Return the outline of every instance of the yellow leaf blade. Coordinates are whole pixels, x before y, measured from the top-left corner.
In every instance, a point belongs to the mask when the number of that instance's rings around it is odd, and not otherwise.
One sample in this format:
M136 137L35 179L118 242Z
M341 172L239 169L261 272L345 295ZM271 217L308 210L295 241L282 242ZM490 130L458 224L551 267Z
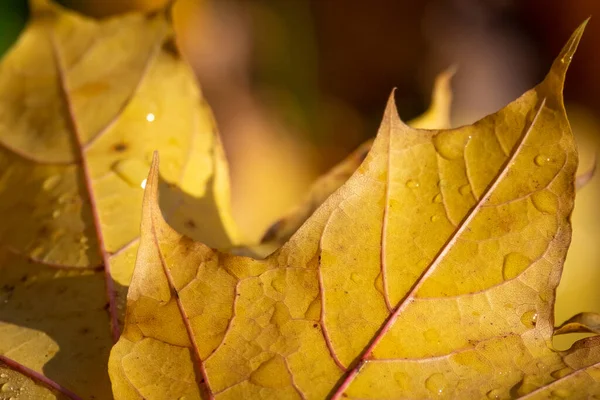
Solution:
M193 73L176 49L172 29L164 12L147 15L133 13L100 21L80 16L48 1L32 1L32 18L22 35L0 64L0 213L5 216L0 231L0 293L0 354L47 376L81 396L111 397L106 365L111 344L118 338L124 312L125 298L139 242L143 189L154 149L160 148L164 157L161 172L162 209L171 224L192 237L218 247L228 247L238 239L230 214L227 169L212 115L196 85Z
M151 203L144 206L145 226L127 305L126 329L111 354L109 368L116 399L156 399L189 395L220 399L253 398L494 398L576 396L600 393L600 385L594 376L600 351L597 338L584 340L566 353L552 350L554 296L571 235L569 218L574 202L577 155L561 97L565 71L584 28L579 28L567 44L545 81L500 111L472 125L451 130L426 131L410 128L400 120L391 98L378 134L366 159L342 187L333 193L280 250L263 260L227 255L182 237L169 228ZM166 374L138 363L132 368L129 359L170 360L177 350L184 353L187 361ZM144 385L147 373L162 382L158 387ZM189 386L174 377L186 377Z
M595 313L587 312L582 312L570 318L559 326L555 328L554 334L557 335L569 333L600 333L600 315Z
M11 398L15 399L20 397L27 396L27 398L43 400L81 400L78 396L42 375L3 356L0 356L0 390L4 398Z
M276 222L270 227L261 240L261 246L250 249L261 256L269 254L288 240L291 236L333 192L343 185L364 160L373 143L372 139L362 144L345 159L317 180L310 189L306 197L296 208ZM434 85L430 107L420 116L409 122L410 126L421 129L450 129L450 113L452 97L450 83L456 69L452 67L437 76Z

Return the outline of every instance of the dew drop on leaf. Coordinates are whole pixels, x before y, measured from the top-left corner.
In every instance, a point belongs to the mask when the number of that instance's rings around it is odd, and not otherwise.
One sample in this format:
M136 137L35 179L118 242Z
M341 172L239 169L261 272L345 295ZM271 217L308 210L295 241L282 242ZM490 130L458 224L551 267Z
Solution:
M410 379L409 375L403 372L396 372L394 375L394 379L398 386L402 389L406 389L409 385Z
M558 207L558 198L552 193L546 190L542 190L544 191L539 191L532 194L531 199L534 206L541 212L547 214L553 214L557 211Z
M471 190L470 185L466 184L468 185L463 185L459 187L459 193L464 196L465 196L471 193Z
M420 186L419 182L418 182L414 180L409 180L406 182L406 186L412 189L417 188Z
M492 389L486 393L487 398L490 399L494 400L498 400L502 398L502 391L498 389Z
M433 201L435 203L442 203L442 195L443 194L439 193L434 196Z
M142 187L142 182L147 178L149 167L147 163L141 160L133 158L134 159L126 159L117 162L111 167L115 174L125 181L130 187L141 189Z
M430 343L439 343L440 339L440 335L438 331L435 329L427 329L423 334L426 341Z
M522 324L529 329L535 327L537 319L537 313L535 310L531 310L526 312L521 316L521 320L520 318Z
M67 193L63 193L58 199L58 203L61 204L65 204L70 202L72 198L71 194Z
M435 373L427 378L425 382L426 388L434 394L442 397L445 387L446 388L448 382L447 381L443 374L439 373Z
M49 191L53 189L59 184L60 180L60 175L52 175L44 180L42 184L42 188L47 191Z
M5 393L11 391L12 389L11 385L9 383L5 383L0 387L0 391Z
M285 289L286 285L286 281L285 277L280 275L280 276L275 277L271 282L271 287L272 285L273 289L279 293L283 293Z
M537 389L538 389L538 385L534 384L531 377L526 376L522 381L517 384L517 390L516 392L518 396L522 396L527 394Z
M513 279L526 269L531 263L531 259L520 253L513 252L508 254L504 258L503 265L503 269L502 271L504 280Z
M557 400L566 399L570 397L570 392L567 392L569 391L562 389L563 390L559 389L560 390L553 390L550 394L550 398L553 400Z
M464 145L458 141L453 137L451 132L442 132L433 137L433 144L438 154L442 157L448 160L452 160L457 159L463 156L463 151Z
M441 218L437 215L432 215L430 218L431 222L435 222L439 220Z
M556 379L559 379L564 377L568 375L573 372L573 369L569 367L566 367L561 369L553 371L551 374L552 377Z
M58 218L61 214L61 211L57 209L55 209L52 214L52 218L54 219Z
M352 273L351 276L351 280L356 283L360 283L361 279L360 275L357 273Z
M552 159L545 155L540 155L542 154L538 155L534 158L534 160L535 164L539 166L543 166L547 164L552 162Z

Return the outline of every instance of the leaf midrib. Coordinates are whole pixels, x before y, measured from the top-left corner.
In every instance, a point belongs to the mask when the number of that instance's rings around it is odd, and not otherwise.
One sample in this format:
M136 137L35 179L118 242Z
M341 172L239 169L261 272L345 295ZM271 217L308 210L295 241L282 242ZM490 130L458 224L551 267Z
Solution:
M490 183L477 203L472 207L434 258L415 281L407 293L384 322L382 326L363 352L356 359L355 366L346 372L344 377L338 382L340 382L332 392L331 400L339 400L343 394L348 388L370 357L374 349L393 325L401 313L412 301L415 294L427 279L446 256L456 242L458 238L465 230L469 224L478 213L482 206L487 201L499 184L504 179L515 159L519 154L525 142L536 123L539 116L545 105L546 100L544 97L528 128L524 130L519 141L513 147L513 151L504 163L500 171ZM382 217L386 218L386 212ZM391 144L391 133L389 139Z
M114 283L110 267L110 259L113 254L107 251L101 225L99 212L94 191L92 185L92 180L88 161L86 156L86 152L90 146L112 126L135 96L153 61L156 57L164 36L160 36L153 49L149 53L148 58L136 84L133 89L131 94L120 109L116 112L115 118L97 132L87 143L83 142L73 108L67 85L66 68L62 62L54 32L52 31L49 39L57 70L62 96L67 109L72 132L78 153L80 166L81 166L86 189L86 193L90 204L98 246L102 261L105 278L106 294L108 301L108 311L111 325L110 329L113 343L118 341L120 333ZM140 239L138 235L133 241ZM132 243L128 242L124 247Z

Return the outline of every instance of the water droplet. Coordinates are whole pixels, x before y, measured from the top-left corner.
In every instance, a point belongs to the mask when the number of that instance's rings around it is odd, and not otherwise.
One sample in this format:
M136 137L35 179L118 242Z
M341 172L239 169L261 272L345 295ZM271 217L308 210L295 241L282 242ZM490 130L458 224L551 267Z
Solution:
M499 389L492 389L486 393L486 396L490 399L497 400L502 398L502 396L503 392Z
M541 212L547 214L553 214L557 212L558 206L558 198L552 193L547 190L542 190L544 191L539 191L532 194L531 199L534 206Z
M147 181L147 179L144 179L141 183L140 185L142 189L145 189Z
M543 166L547 164L552 163L553 160L549 157L545 155L543 155L539 154L541 155L537 155L534 159L535 164L539 166Z
M79 243L82 244L84 244L88 242L88 238L85 236L81 236L79 239Z
M426 341L430 343L439 343L440 339L440 335L438 331L435 329L427 329L423 334Z
M317 297L310 303L306 311L304 316L306 320L313 321L317 321L320 319L321 309L321 302L319 297Z
M573 369L569 367L565 367L565 368L560 369L552 372L551 375L553 378L558 379L562 378L568 375L573 372Z
M426 388L433 393L439 396L442 396L445 389L447 385L447 381L443 374L439 373L435 373L426 379L425 384Z
M471 193L471 189L470 185L466 184L468 185L463 185L459 187L459 193L464 196L465 196Z
M531 263L531 259L520 253L513 252L508 254L504 257L503 266L503 276L504 280L508 280L514 278L524 271Z
M155 119L155 115L152 113L148 113L146 116L146 120L149 122L153 122Z
M5 383L0 387L0 391L4 392L4 393L8 392L12 390L10 383Z
M402 389L406 389L409 387L411 380L409 375L403 372L396 372L394 375L394 379L401 390Z
M532 377L525 376L516 386L516 392L518 396L523 396L537 389L538 389L539 386L533 382L532 381Z
M135 159L127 159L116 162L111 168L116 174L132 187L137 188L142 188L141 184L146 178L148 174L149 168L148 164L141 160L133 158Z
M443 198L441 193L439 193L434 196L433 201L435 203L442 203Z
M564 389L557 389L559 390L554 390L550 393L551 397L552 400L556 400L565 399L569 398L571 393L568 391Z
M461 142L455 134L455 132L439 132L433 139L433 144L436 150L440 156L448 160L452 160L460 158L463 156L464 147L469 138L465 137L463 142Z
M42 188L47 191L49 191L53 189L59 184L61 177L60 175L52 175L44 180L42 184Z
M65 204L71 202L72 198L72 195L68 193L64 193L57 200L59 204Z
M564 64L565 63L572 61L573 56L565 56L561 58L560 62Z
M531 310L526 312L521 316L521 322L526 328L530 329L535 327L537 319L537 313L535 310Z
M57 218L61 215L61 210L57 209L55 209L52 214L52 218L56 219Z
M357 273L352 273L351 276L351 280L356 283L360 283L362 279L361 280L361 276Z
M434 215L430 217L431 222L435 222L439 220L441 218L437 215Z
M406 182L406 186L412 189L418 188L420 186L419 182L418 182L414 180L409 180Z
M280 275L276 277L271 281L271 286L279 293L283 293L287 284L286 285L286 280L284 275Z
M1 375L0 373L0 378L3 378L4 379L8 377L8 375L4 373L2 373Z

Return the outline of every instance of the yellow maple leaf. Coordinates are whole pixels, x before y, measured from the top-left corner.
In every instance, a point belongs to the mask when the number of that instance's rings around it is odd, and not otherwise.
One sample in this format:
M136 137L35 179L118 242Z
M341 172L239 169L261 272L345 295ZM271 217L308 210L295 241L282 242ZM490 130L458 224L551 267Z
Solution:
M161 167L161 208L170 223L188 235L218 247L229 247L237 238L229 212L228 172L210 111L195 84L194 75L177 51L166 11L150 15L130 14L101 21L85 18L42 0L31 1L32 18L21 37L0 63L0 213L3 217L0 235L0 357L43 374L82 396L111 397L106 364L110 347L118 337L124 303L138 245L143 190L153 151L159 147L166 161Z
M116 399L224 398L483 398L580 398L600 393L600 349L598 336L577 342L568 352L552 350L554 296L571 235L569 219L574 201L577 154L561 96L565 74L586 24L578 28L552 66L545 80L508 106L470 126L449 130L426 131L411 128L400 121L391 97L379 133L368 156L351 178L322 205L282 248L263 260L225 254L180 235L167 225L157 208L157 160L152 166L145 196L140 249L128 298L125 330L110 354L109 371Z
M345 183L363 161L371 148L374 140L371 139L362 144L346 158L314 182L305 198L290 212L271 225L261 240L261 245L248 249L255 254L266 255L282 245L313 213L329 196ZM447 129L451 127L450 120L450 113L452 94L450 87L450 82L456 68L452 67L440 74L435 80L430 107L423 114L407 123L412 127L420 129Z

